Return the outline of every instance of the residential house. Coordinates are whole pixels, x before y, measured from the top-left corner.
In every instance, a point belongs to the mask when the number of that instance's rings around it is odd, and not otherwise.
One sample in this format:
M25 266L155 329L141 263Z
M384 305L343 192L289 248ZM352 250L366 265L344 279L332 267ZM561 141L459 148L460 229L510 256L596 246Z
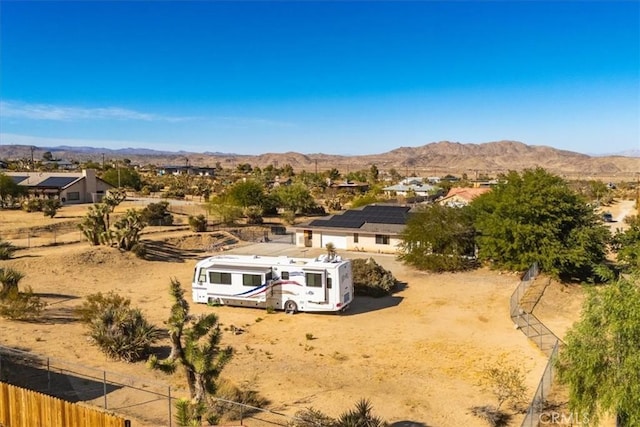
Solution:
M183 166L176 166L166 165L164 166L159 166L156 170L158 175L162 176L165 175L188 175L207 176L211 176L211 177L215 175L216 168L209 167Z
M455 187L450 189L446 196L439 200L438 203L442 205L454 207L460 207L469 205L473 199L492 190L488 187L471 188L467 187Z
M404 228L409 215L410 207L397 205L369 205L359 209L355 209L321 219L316 219L304 224L295 227L296 243L297 247L306 247L325 248L327 243L332 243L336 249L385 253L395 253L401 241L400 235Z
M6 172L6 175L12 178L14 182L20 186L27 187L30 194L36 197L59 198L63 205L69 204L95 203L100 201L108 191L114 187L110 184L97 177L94 169L87 169L80 172Z
M369 184L365 182L357 182L349 181L337 182L333 182L329 180L329 187L338 190L342 190L354 194L361 194L367 192L369 189Z

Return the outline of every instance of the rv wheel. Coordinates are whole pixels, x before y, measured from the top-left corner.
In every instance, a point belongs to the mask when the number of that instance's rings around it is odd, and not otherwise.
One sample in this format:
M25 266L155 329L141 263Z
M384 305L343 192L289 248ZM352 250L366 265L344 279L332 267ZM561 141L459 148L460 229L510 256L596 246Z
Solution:
M297 312L298 311L298 307L296 303L293 301L289 300L285 302L284 307L285 313L289 313L293 314Z

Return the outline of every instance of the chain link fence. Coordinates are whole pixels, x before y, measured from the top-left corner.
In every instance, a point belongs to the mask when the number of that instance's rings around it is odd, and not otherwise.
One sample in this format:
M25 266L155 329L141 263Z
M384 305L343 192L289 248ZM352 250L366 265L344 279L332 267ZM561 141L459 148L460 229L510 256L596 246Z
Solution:
M534 263L525 274L510 298L510 315L517 328L521 330L527 337L535 343L542 352L549 356L549 359L531 403L528 408L521 427L538 427L546 410L547 399L551 389L554 377L554 365L559 349L561 340L532 313L543 292L532 289L539 272L538 264ZM542 287L542 291L547 286L548 282Z
M178 392L165 383L89 367L55 358L47 357L16 349L0 346L0 381L56 397L74 403L81 402L101 408L132 419L134 425L177 427L175 403L179 399L185 397L185 392ZM256 407L246 404L218 398L213 398L215 407L224 412L223 422L227 425L247 425L253 427L282 426L290 425L296 418L278 411Z

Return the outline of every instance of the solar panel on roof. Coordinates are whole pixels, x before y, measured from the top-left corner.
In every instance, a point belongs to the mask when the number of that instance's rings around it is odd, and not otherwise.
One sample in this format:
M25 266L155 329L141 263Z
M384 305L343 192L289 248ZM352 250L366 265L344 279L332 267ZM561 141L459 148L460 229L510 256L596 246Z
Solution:
M28 176L10 176L10 177L15 184L17 184L24 180L28 178Z
M39 187L54 187L59 188L64 187L78 179L78 177L50 177L36 185Z

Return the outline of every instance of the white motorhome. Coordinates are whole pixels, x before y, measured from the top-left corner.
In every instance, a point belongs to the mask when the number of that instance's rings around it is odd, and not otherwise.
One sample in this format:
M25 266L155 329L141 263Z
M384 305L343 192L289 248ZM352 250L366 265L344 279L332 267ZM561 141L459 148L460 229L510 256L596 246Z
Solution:
M338 256L331 257L324 255L317 258L300 258L248 255L220 255L207 258L197 263L192 284L193 301L197 303L208 303L228 305L281 309L292 313L297 311L316 312L333 312L345 310L354 298L351 261L342 259Z

